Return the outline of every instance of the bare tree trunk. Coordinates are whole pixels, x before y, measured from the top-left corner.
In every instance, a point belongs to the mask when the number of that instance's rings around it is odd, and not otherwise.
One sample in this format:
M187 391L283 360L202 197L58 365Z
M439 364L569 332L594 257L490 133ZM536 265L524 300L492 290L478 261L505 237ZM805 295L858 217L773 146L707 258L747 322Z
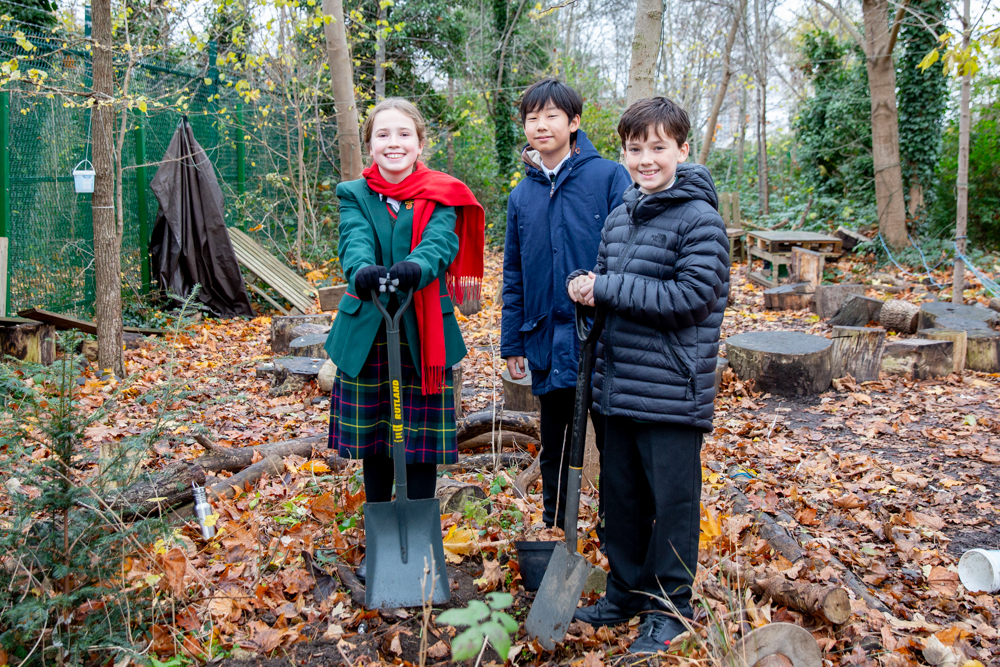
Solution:
M957 181L956 234L955 238L956 250L960 253L965 254L968 211L968 181L970 146L970 118L971 74L964 73L961 81L959 139ZM954 264L952 302L958 304L964 303L964 282L965 265L962 259L956 258ZM964 50L969 49L971 28L970 0L964 0L963 13L963 34L962 45Z
M864 32L867 71L869 80L871 105L872 144L879 229L886 243L895 248L905 247L908 242L906 226L906 213L899 150L898 121L895 88L895 69L892 57L893 40L889 26L888 0L863 0Z
M449 175L455 176L455 158L454 133L449 129L446 140L447 168ZM450 74L448 77L448 88L447 97L449 109L454 109L454 82L453 78Z
M574 18L575 2L569 6L569 14L564 55L564 62L563 69L565 72L572 59L573 38L574 22Z
M728 33L725 49L723 53L723 74L721 83L714 100L709 116L702 147L698 160L699 164L706 164L715 135L718 117L728 89L728 84L732 73L730 61L733 47L745 9L747 0L740 0L734 16L733 22Z
M114 212L114 192L115 188L114 159L115 111L112 103L114 90L112 54L112 24L110 0L94 0L92 6L93 72L92 94L96 102L91 115L95 185L92 200L92 215L96 297L95 310L98 344L98 357L101 368L110 370L120 377L125 375L123 355L123 325L121 295L121 271L120 242Z
M745 86L741 86L739 129L739 137L737 143L737 165L736 190L738 191L742 184L745 171L745 145L747 125L747 98Z
M379 7L378 16L376 27L376 54L374 66L374 79L376 98L377 103L385 98L385 74L387 26L387 18L388 6L385 0L378 0Z
M337 137L340 156L340 175L342 181L354 180L360 177L363 166L362 160L358 113L354 92L353 69L347 40L342 0L323 0L323 14L332 17L331 21L325 25L325 33L333 96L336 105Z
M630 105L640 99L653 97L655 89L655 71L662 33L663 0L638 0L636 12L626 104Z
M763 17L760 8L760 3L755 0L755 28L757 45L757 79L756 83L757 103L757 166L759 210L762 215L769 215L769 185L767 157L766 109L767 99L766 95L767 77L767 0L764 0Z

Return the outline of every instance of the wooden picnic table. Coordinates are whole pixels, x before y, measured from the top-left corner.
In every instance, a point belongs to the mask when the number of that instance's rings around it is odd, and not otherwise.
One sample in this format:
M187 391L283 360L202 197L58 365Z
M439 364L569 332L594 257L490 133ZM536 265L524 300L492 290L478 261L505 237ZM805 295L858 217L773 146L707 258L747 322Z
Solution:
M769 288L777 287L779 282L780 265L791 265L792 248L797 247L817 252L827 257L836 258L842 254L842 238L813 232L789 231L748 231L746 244L750 255L748 261L751 265L755 257L771 263L770 275L763 272L749 272L748 276L752 281Z

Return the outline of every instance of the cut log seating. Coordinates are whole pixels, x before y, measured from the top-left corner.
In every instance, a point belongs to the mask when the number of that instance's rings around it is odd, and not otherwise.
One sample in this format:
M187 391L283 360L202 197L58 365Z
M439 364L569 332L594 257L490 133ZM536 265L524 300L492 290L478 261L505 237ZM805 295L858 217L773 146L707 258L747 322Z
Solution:
M834 285L821 285L816 288L814 298L811 306L814 313L825 319L833 317L847 299L853 295L864 295L865 287L859 284L836 284Z
M814 290L822 283L825 266L825 256L818 252L798 247L793 247L791 253L790 278L792 282L800 283L804 282L809 284Z
M953 371L953 345L952 341L919 339L909 339L907 340L894 340L886 343L883 355L882 370L889 374L903 376L916 380L920 380L946 376Z
M726 351L730 366L741 380L755 380L756 389L776 394L799 396L821 393L830 387L832 377L831 358L831 341L823 337L796 332L775 331L771 332L751 332L737 335L726 339Z
M950 330L942 328L937 328L918 331L918 336L931 340L944 340L953 342L953 348L952 352L953 362L952 372L960 374L964 371L966 365L967 349L967 332L964 330ZM944 321L951 318L942 318L935 323L940 324Z
M248 235L236 228L228 228L230 238L239 263L264 282L271 286L285 299L305 314L315 308L316 289L307 281L292 270L282 261L270 253Z
M289 351L292 356L326 359L330 358L324 347L328 337L327 334L311 334L302 336L296 338L289 343Z
M834 235L842 239L842 251L847 252L852 251L857 245L868 242L872 240L855 231L851 230L841 226L835 230Z
M290 335L293 340L300 337L308 335L315 335L320 334L327 335L333 326L329 324L304 323L294 327L291 331Z
M53 325L20 318L0 318L0 358L7 356L23 361L48 365L54 362L56 356L55 339L55 329Z
M978 330L991 330L991 326L986 322L977 319L954 317L941 317L933 319L933 328L940 329L965 331Z
M917 324L920 308L906 301L898 300L891 300L884 303L880 312L879 321L884 329L900 333L913 334L917 329Z
M873 322L878 322L880 313L884 302L880 300L857 294L851 294L831 318L829 323L834 326L864 327Z
M802 310L810 308L813 297L813 291L808 283L801 283L787 284L763 290L765 309L776 310Z
M526 377L519 379L512 379L508 370L504 369L501 375L504 395L504 406L506 410L521 412L540 412L540 403L538 398L531 393L531 371L525 366Z
M995 327L1000 320L1000 314L980 306L972 306L941 301L924 303L920 308L919 315L919 329L926 329L935 328L935 321L939 318L958 318L978 321L984 323L990 327Z
M288 355L290 351L289 343L296 338L294 332L300 325L309 324L324 326L332 326L332 316L328 314L316 314L314 315L304 315L273 317L271 321L271 351L276 356Z
M1000 332L981 330L967 331L967 343L966 366L969 370L986 373L1000 373Z
M320 288L317 290L320 310L325 311L339 310L339 304L348 288L348 284L343 284Z
M886 334L885 329L849 326L833 326L831 366L833 378L842 378L849 374L858 382L877 381L879 377Z

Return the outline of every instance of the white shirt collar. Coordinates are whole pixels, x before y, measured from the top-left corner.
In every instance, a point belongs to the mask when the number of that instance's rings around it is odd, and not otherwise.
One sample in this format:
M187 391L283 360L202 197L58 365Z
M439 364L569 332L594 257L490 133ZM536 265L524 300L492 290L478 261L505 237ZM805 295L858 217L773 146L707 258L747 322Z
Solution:
M540 160L540 168L549 180L552 180L572 154L572 150L570 150L562 160L552 169L548 169Z

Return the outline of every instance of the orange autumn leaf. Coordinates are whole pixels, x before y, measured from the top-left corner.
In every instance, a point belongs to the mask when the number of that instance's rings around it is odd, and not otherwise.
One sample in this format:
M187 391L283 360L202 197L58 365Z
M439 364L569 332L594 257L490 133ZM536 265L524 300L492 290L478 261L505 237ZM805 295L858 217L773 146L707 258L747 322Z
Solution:
M314 517L324 523L330 523L336 520L337 515L341 509L332 495L328 492L314 498L310 505L310 509Z

